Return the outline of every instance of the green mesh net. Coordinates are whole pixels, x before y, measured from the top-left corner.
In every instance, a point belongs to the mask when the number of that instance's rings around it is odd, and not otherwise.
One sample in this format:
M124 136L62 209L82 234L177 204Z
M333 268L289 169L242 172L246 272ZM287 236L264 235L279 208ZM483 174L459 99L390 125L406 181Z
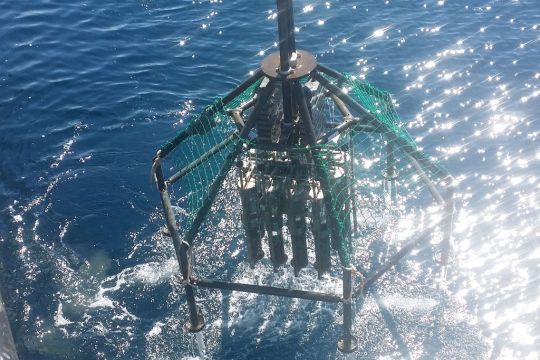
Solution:
M187 131L193 126L195 134L184 139L181 144L172 148L166 158L166 164L171 172L178 171L187 167L195 161L201 159L202 163L192 169L180 179L180 186L171 188L177 200L176 209L181 217L181 231L189 228L197 212L201 208L211 186L224 163L226 157L238 142L239 138L235 135L236 127L227 113L228 108L234 109L252 98L261 81L257 81L233 100L225 108L220 97L213 104L207 107L196 117L190 123L187 129L181 131L161 147L161 151L170 149L172 144ZM216 149L216 152L205 156L211 149Z
M360 81L347 74L345 76L347 86L350 90L349 94L362 105L382 123L388 126L397 136L405 141L414 148L416 148L416 144L406 130L400 126L400 119L393 105L393 101L389 93L377 88L365 81Z
M257 257L262 250L281 266L288 258L279 252L293 252L292 266L304 267L310 262L321 272L338 263L321 254L327 252L336 256L342 266L350 267L354 260L365 256L365 245L373 240L388 237L388 228L393 227L395 237L400 219L413 216L423 218L432 201L433 192L428 183L438 184L447 172L420 152L412 138L401 124L390 95L366 82L345 74L342 82L337 84L366 110L368 115L356 113L358 125L332 135L332 129L349 119L337 110L335 102L321 86L312 80L301 82L311 91L309 102L314 130L320 136L330 135L320 144L309 146L301 142L285 147L272 146L273 138L279 135L278 121L269 123L267 128L255 127L250 138L240 140L228 110L242 107L261 91L261 80L256 82L226 105L219 99L193 119L185 130L164 145L166 169L172 174L180 171L181 177L171 191L181 229L185 233L192 225L197 213L206 202L224 168L228 174L217 183L220 189L206 220L222 230L228 229L219 241L241 238L247 245L250 258ZM274 119L281 109L277 103L273 109L271 96L268 109L262 109L263 116ZM247 244L250 236L263 237L262 245ZM258 138L268 138L267 145L251 140ZM278 88L272 96L279 100L282 94ZM302 246L309 248L307 254L302 255ZM411 162L411 152L419 159ZM247 109L244 115L249 116L251 110ZM249 219L260 219L256 224Z

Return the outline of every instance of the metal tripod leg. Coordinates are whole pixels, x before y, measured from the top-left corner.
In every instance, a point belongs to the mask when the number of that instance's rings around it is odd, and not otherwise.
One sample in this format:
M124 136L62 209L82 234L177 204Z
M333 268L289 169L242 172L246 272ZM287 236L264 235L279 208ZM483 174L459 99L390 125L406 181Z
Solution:
M353 318L352 303L352 268L343 268L343 333L338 340L337 346L340 351L344 353L351 353L357 350L358 346L358 341L356 337L352 335L352 322Z
M166 222L168 230L171 235L176 255L185 285L187 300L189 311L189 320L184 327L190 332L197 332L203 329L205 325L204 318L198 311L196 305L192 286L189 281L191 270L189 251L190 246L181 240L171 203L170 197L168 193L161 166L159 156L154 160L155 175L165 215Z

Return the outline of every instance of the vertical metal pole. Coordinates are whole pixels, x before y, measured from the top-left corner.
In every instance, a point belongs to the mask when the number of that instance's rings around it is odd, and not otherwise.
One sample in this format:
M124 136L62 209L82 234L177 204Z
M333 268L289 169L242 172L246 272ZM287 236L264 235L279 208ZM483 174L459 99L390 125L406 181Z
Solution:
M293 54L292 53L296 52L295 37L295 33L294 16L292 0L287 0L288 16L288 40L289 48L290 52L289 57Z
M290 28L292 15L292 2L289 0L277 0L278 14L278 29L279 37L280 59L280 73L282 81L283 110L284 116L283 122L285 138L288 138L292 129L293 121L293 103L291 83L288 77L290 70L290 65L289 60L292 53L292 48L295 48L294 41L294 36L290 36L291 31L295 30ZM294 42L291 45L290 41Z
M338 340L337 346L340 351L346 353L351 353L357 350L357 339L352 334L352 322L353 318L352 305L352 268L343 268L343 333Z
M395 184L395 180L397 176L395 165L394 144L392 140L388 136L387 140L387 144L386 149L387 147L386 169L385 178L387 182L389 187L390 197L390 201L392 206L396 205L397 199L396 189Z
M453 180L452 176L449 176L443 180L446 181L447 191L445 202L445 218L443 224L443 237L441 247L441 264L444 268L448 265L452 234L453 230L453 216L455 209L454 189Z
M350 172L351 178L350 180L352 196L352 204L353 222L354 236L356 237L358 233L357 207L356 188L354 161L355 154L354 151L354 143L352 137L353 134L350 134L350 140L349 144L350 148Z
M181 240L178 229L167 188L164 178L159 156L154 160L155 176L163 206L167 227L172 238L175 251L184 282L184 284L189 311L189 320L186 325L186 329L191 332L197 332L203 329L205 325L204 319L197 309L193 292L192 286L189 282L191 274L190 253L190 246Z

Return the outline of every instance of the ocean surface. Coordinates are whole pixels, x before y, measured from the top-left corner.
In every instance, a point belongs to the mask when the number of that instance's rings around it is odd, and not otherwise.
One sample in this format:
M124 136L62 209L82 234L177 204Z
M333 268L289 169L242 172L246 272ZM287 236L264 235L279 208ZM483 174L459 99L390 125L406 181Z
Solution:
M276 50L275 1L221 0L200 1L170 0L20 0L3 2L0 25L0 289L9 313L20 359L188 359L205 357L215 359L436 359L536 359L540 358L540 73L540 4L539 0L471 1L394 1L295 0L298 47L312 52L322 63L364 79L392 93L405 126L424 151L437 158L455 177L457 186L457 210L448 296L441 297L427 287L408 284L409 290L387 287L379 294L389 310L381 323L376 307L369 300L354 321L361 351L345 357L334 348L340 321L338 308L305 302L209 292L198 292L209 327L199 340L185 333L182 326L186 318L185 302L170 239L161 235L162 217L158 193L149 181L150 162L161 144L186 125L192 115L245 79L266 55ZM436 330L434 324L439 318L429 311L442 305L446 321ZM397 325L387 330L389 312L395 315ZM244 270L247 282L263 275Z

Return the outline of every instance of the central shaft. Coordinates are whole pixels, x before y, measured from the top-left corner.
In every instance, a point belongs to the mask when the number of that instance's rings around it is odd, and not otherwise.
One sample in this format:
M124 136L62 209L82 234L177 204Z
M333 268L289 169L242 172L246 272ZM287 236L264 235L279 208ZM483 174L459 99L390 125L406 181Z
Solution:
M296 60L296 49L294 33L294 26L292 0L277 0L278 14L278 28L279 38L280 60L279 73L282 79L283 111L284 112L283 125L286 136L290 135L294 117L293 112L293 96L292 87L289 79L287 78L295 64Z

